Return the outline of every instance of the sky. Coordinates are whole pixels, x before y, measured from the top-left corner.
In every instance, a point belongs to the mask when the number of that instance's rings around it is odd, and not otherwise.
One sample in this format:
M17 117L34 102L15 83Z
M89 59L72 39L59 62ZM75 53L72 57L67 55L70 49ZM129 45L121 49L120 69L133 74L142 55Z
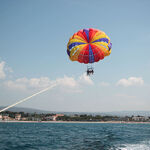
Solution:
M22 0L0 0L0 106L8 106L49 86L56 82L57 86L52 89L18 105L18 107L36 108L37 109L53 111L80 112L98 112L121 111L135 111L137 110L150 111L150 98L149 94L150 88L150 49L149 45L150 37L150 8L150 0L128 0L124 1L118 0L109 1L95 0ZM95 28L104 31L110 37L112 44L112 54L103 60L93 64L95 72L93 76L87 77L85 73L87 65L70 61L66 52L68 40L74 33L83 28Z

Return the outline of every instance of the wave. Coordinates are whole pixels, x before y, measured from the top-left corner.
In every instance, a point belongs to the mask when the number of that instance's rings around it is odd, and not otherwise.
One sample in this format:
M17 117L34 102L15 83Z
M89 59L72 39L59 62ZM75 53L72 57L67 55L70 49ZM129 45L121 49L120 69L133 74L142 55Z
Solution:
M125 144L122 146L117 148L116 150L150 150L150 141L143 141L143 142L135 144Z

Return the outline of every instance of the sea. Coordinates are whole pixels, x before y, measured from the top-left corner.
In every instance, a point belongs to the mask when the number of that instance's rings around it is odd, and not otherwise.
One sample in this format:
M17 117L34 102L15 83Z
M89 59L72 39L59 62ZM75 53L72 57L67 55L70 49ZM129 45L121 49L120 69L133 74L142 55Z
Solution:
M0 122L0 150L150 150L150 124L138 123L140 124L134 123L25 123L19 122L15 123L5 122Z

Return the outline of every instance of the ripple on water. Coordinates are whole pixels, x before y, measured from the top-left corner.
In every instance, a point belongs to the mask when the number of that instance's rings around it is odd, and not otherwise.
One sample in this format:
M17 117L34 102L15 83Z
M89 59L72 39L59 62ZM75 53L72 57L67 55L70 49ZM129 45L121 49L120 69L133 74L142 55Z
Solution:
M145 124L101 124L95 123L97 124L85 123L80 124L78 123L22 123L0 123L0 149L5 150L27 150L49 150L53 149L64 150L92 150L121 150L134 150L134 149L138 150L138 146L144 150L150 149L150 142L148 142L150 138L150 126Z

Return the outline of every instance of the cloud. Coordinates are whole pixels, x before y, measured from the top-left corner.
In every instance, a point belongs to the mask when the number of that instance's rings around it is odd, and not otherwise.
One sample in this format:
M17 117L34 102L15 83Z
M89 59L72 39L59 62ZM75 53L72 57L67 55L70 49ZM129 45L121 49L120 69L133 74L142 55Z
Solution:
M12 89L26 90L29 89L27 90L34 89L40 89L45 88L51 85L51 82L49 78L48 77L34 78L29 79L25 77L23 78L19 78L13 81L11 80L4 82L4 85L9 88Z
M40 90L46 88L50 86L54 83L56 83L58 88L64 89L63 92L66 88L68 90L66 91L71 91L72 88L74 92L75 92L79 91L79 87L81 87L83 85L92 85L93 83L93 81L88 77L84 74L77 79L73 78L74 77L69 77L65 76L61 78L58 78L54 80L50 80L48 77L32 78L29 79L25 77L23 78L19 78L15 80L11 80L7 81L4 82L4 86L11 89L24 90L35 90L33 89Z
M80 84L93 85L94 84L92 80L91 80L89 76L85 75L87 74L85 73L79 77L78 84Z
M106 82L101 82L100 85L101 86L107 87L110 86L110 83Z
M13 69L8 66L6 66L5 69L7 72L12 73L13 73Z
M64 78L60 78L56 79L57 84L61 85L62 86L76 87L78 84L76 80L72 77L70 77L64 76Z
M144 80L140 77L129 77L128 79L122 78L124 79L120 79L117 83L118 86L128 87L131 86L140 86L144 84Z
M5 71L4 73L5 62L3 60L0 64L0 79L4 79L6 76Z

